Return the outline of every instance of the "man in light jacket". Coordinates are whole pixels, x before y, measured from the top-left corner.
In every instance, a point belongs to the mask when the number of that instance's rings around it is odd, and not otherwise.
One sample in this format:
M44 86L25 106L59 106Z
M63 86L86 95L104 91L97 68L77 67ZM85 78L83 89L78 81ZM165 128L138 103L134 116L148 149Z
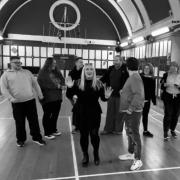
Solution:
M33 141L41 146L45 145L45 141L42 138L40 131L39 125L36 105L34 91L36 92L39 98L39 99L43 99L43 96L40 88L37 82L31 72L22 68L21 65L20 57L16 56L14 56L10 58L11 69L7 69L3 74L1 77L1 91L4 96L8 98L12 105L13 113L14 121L15 119L16 130L17 146L22 147L25 145L26 137L25 121L26 117L29 123L30 131Z

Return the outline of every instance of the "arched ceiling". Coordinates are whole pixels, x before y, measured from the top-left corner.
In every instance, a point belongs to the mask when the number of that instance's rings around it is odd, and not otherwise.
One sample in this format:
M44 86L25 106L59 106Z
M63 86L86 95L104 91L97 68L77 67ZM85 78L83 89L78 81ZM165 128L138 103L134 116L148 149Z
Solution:
M153 30L157 29L163 26L167 26L171 27L177 24L171 22L180 20L180 0L70 0L77 5L81 13L81 19L80 24L77 28L79 37L94 39L121 41L125 40L129 37L136 37L141 35L145 36L149 34ZM59 31L50 23L49 14L49 10L53 3L58 0L0 0L0 30L4 35L11 34L46 35L53 35L49 33L51 27L55 33ZM57 7L61 15L63 15L63 13L59 6ZM71 10L69 14L73 16L73 10ZM71 37L70 33L66 35Z

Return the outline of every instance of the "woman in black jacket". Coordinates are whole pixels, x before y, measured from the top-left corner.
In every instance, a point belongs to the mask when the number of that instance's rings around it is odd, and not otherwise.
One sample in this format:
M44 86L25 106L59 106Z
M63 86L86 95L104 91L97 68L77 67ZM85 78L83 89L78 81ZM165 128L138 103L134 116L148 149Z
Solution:
M145 97L145 101L142 116L143 127L144 129L143 135L147 137L153 137L153 134L149 131L148 130L148 116L150 108L151 102L151 100L153 104L156 105L156 99L155 90L156 88L154 74L153 67L151 63L147 63L143 66L142 73L140 74L143 81L144 87Z
M98 131L99 131L101 116L102 111L98 100L101 98L101 100L106 101L109 96L110 96L112 91L109 87L106 91L100 81L96 79L96 73L94 67L90 64L85 64L83 70L82 69L81 79L74 82L69 76L66 80L67 90L66 94L68 98L72 98L75 94L77 97L77 102L79 114L80 143L83 153L82 167L86 167L88 165L89 161L88 149L89 139L89 134L90 136L92 145L94 149L94 161L95 165L99 165L100 160L99 157L99 146L100 140Z
M60 71L57 67L56 62L56 60L52 58L47 58L47 59L43 67L40 71L38 75L38 79L37 79L42 91L44 98L41 102L44 113L43 116L43 125L45 138L49 139L53 139L56 137L54 136L62 135L60 134L62 133L57 130L57 124L58 116L60 111L62 100L62 89L65 84L65 81Z

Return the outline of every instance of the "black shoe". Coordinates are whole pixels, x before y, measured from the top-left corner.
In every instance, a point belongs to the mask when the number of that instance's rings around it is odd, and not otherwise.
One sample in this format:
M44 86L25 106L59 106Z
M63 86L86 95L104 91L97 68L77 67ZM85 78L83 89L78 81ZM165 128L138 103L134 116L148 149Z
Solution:
M46 142L42 139L38 139L40 140L34 140L32 141L38 144L38 145L42 146L46 145Z
M25 145L24 141L19 141L15 144L19 147L23 147Z
M89 163L89 157L88 153L84 153L82 163L82 167L87 167Z
M168 141L168 140L170 137L169 138L168 133L164 133L164 141Z
M99 153L98 152L94 152L94 163L97 167L100 163Z
M144 131L143 134L144 136L149 137L153 137L153 134L152 133L148 131Z
M172 137L176 138L177 136L178 135L174 132L176 131L171 131L171 133Z

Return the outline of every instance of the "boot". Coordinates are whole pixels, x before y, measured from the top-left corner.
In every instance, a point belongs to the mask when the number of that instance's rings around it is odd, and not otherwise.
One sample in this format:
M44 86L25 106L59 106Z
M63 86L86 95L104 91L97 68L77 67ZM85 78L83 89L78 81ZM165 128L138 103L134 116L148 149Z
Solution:
M97 167L100 163L100 160L98 151L94 151L94 163Z
M82 167L87 167L89 162L89 157L88 153L83 153Z

